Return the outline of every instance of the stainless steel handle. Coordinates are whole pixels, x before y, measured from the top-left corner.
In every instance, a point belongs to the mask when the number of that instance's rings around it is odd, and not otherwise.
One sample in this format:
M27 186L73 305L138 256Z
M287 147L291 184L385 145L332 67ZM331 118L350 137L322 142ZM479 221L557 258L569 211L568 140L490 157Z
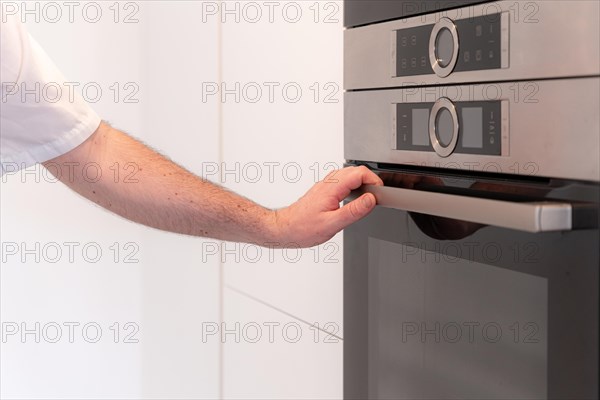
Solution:
M369 191L374 194L379 206L432 215L454 219L529 232L572 231L572 207L570 203L548 202L514 202L472 197L417 190L367 185L356 191L356 196Z

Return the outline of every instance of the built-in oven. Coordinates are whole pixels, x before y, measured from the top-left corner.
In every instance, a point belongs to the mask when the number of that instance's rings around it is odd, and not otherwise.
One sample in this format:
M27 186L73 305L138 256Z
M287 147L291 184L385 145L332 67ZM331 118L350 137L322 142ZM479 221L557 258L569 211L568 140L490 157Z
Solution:
M346 21L356 21L345 31L345 156L348 165L365 165L383 178L384 186L365 186L354 192L350 199L368 191L374 194L379 204L370 215L344 231L344 398L351 399L598 399L600 246L598 209L600 202L600 67L597 2L536 2L540 22L536 28L515 28L513 12L527 2L498 2L499 14L491 25L480 19L470 26L448 17L450 11L411 16L401 15L402 19L355 15L348 17L348 12L359 8L346 7ZM509 39L500 44L500 58L493 68L484 63L477 69L456 69L465 51L489 50L486 43L470 41L470 35L490 30L509 28ZM423 51L421 37L434 45L427 48L428 65L419 73L398 73L400 60ZM556 48L571 55L563 59L560 51L553 52L554 64L545 56L532 61L559 36L548 33L544 21L560 21L553 28L569 38L570 46L560 40ZM480 14L487 3L454 10L455 15ZM446 60L455 66L438 75L433 66ZM415 43L415 49L401 50L402 35ZM442 42L453 43L452 51L443 50ZM451 34L444 39L439 37L446 28Z
M353 399L598 399L598 287L599 283L598 184L538 178L513 179L484 174L450 174L444 171L408 168L372 163L370 167L382 177L385 186L362 189L375 193L380 204L371 215L346 230L344 236L344 397Z
M600 4L595 0L556 0L548 1L506 0L482 3L455 8L466 1L422 0L409 1L387 0L378 1L346 0L345 5L346 24L372 22L366 25L346 29L344 33L344 86L349 90L473 82L510 81L598 75L600 49L598 45ZM386 15L403 18L372 24L374 16L386 19ZM433 13L413 15L433 8L444 10Z

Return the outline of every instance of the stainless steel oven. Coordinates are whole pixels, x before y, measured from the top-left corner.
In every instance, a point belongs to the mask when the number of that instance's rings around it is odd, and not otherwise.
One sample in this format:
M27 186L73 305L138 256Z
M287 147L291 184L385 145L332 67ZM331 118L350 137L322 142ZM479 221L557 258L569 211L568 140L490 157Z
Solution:
M510 34L506 44L508 65L501 56L494 68L486 64L472 70L451 68L439 75L432 67L436 61L464 57L464 51L477 51L479 45L468 38L471 33L490 29L481 19L472 26L456 22L447 11L416 15L394 14L389 19L382 10L365 13L364 5L346 7L345 58L345 156L348 165L365 165L381 177L385 186L359 188L352 196L368 191L374 193L379 203L373 213L344 232L344 398L353 399L598 399L600 246L598 209L600 201L600 35L587 36L598 31L598 2L537 2L540 22L536 27L514 27L515 2L497 2L500 14L508 13ZM433 41L433 62L419 74L398 74L398 61L423 49L420 38ZM480 12L487 3L453 9L455 15ZM570 40L569 46L541 22L542 15ZM445 28L451 33L446 40L454 50L444 51L437 38ZM416 36L415 49L402 51L397 41ZM555 41L554 63L543 53ZM492 29L505 26L501 14ZM401 2L372 2L373 7ZM450 8L450 2L437 2L439 8Z
M528 80L560 77L591 76L597 74L600 55L598 17L600 10L599 2L594 0L548 1L509 0L488 2L455 8L462 2L437 0L398 1L394 0L374 1L346 0L346 23L371 21L366 10L385 18L385 13L404 11L422 12L436 7L445 9L434 13L415 15L404 13L403 18L351 28L344 32L344 62L346 66L344 80L346 89L360 89L471 82Z

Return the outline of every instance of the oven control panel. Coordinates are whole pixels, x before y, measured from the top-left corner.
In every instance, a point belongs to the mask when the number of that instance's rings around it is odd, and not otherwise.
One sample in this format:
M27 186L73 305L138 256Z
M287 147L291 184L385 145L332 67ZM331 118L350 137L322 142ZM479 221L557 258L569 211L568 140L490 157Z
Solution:
M508 13L497 13L472 18L462 19L454 21L445 17L441 18L434 24L396 30L392 34L392 77L396 77L435 74L440 77L447 77L453 72L496 69L508 67Z
M435 152L441 157L447 157L454 153L476 154L501 156L508 155L508 101L478 101L454 102L447 98L440 98L434 103L398 103L392 105L392 123L393 149L404 150Z

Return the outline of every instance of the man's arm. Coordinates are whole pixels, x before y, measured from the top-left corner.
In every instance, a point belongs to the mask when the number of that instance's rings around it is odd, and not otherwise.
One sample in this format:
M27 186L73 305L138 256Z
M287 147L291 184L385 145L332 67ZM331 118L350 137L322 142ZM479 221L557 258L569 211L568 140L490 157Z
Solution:
M339 204L350 192L364 184L382 184L379 177L364 167L351 167L340 170L313 186L300 200L288 207L276 211L267 209L247 199L192 174L131 137L102 122L95 133L78 147L67 153L43 164L64 183L83 196L105 208L130 220L158 229L190 235L279 247L292 246L308 247L325 242L343 228L365 216L374 208L376 200L372 194L366 194L340 208ZM136 166L137 172L131 180L116 179L111 169L116 163L121 167L129 163ZM84 167L96 162L103 176L94 183L85 175Z

